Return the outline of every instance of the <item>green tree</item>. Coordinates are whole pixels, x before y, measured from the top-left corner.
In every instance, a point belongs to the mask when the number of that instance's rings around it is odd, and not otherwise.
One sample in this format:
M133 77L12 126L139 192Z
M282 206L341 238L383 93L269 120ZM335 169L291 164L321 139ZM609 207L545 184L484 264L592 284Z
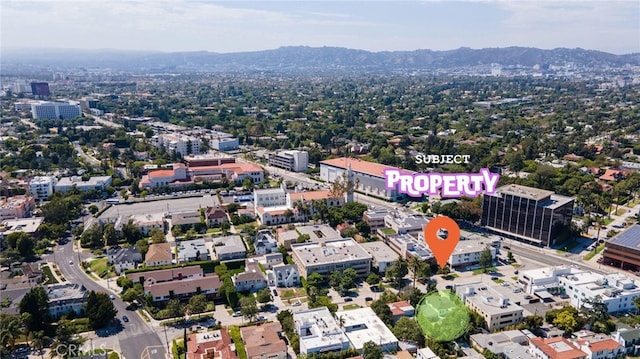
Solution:
M382 348L378 345L372 341L368 341L364 343L363 348L362 357L365 359L380 359L384 358Z
M356 228L362 236L363 236L367 238L370 236L371 232L371 228L369 224L368 223L364 221L361 221L355 224Z
M94 215L99 211L99 208L94 204L93 204L89 206L88 209L91 214Z
M420 347L424 346L425 339L420 328L418 324L414 319L406 317L401 317L392 328L393 333L398 339L402 340L411 341L417 343Z
M358 276L358 275L355 269L351 268L346 268L342 273L342 277L340 281L340 290L342 294L346 293L351 289L356 287L356 283Z
M153 227L149 232L149 237L151 238L151 242L154 243L162 243L166 242L166 237L164 231L156 227Z
M318 288L324 280L322 276L319 273L315 272L308 275L307 280L307 285L313 287Z
M185 313L185 306L177 299L170 299L168 303L167 304L166 308L170 316L174 318L179 317L184 317Z
M579 329L579 323L573 315L567 311L561 311L557 316L553 322L554 325L560 329L565 331L567 333L572 333Z
M380 276L377 274L372 272L368 274L365 280L366 283L372 286L375 285L379 284L381 280Z
M203 294L198 294L189 298L188 308L189 312L193 314L196 313L201 313L205 311L207 307L207 300L205 295Z
M516 261L513 254L511 250L510 249L507 253L507 258L510 263L515 263Z
M0 350L4 350L8 346L10 351L13 351L16 341L20 334L20 325L21 325L19 316L9 314L4 312L0 312L0 343L1 347ZM9 353L4 353L7 355Z
M41 359L43 358L43 350L50 339L45 333L44 331L37 331L31 333L31 344L33 348L37 349L41 357Z
M371 303L371 308L382 321L387 325L391 325L393 321L393 315L390 308L384 300L379 299Z
M482 267L484 272L486 273L489 267L490 268L493 264L493 260L492 253L489 247L488 246L480 253L479 263Z
M407 262L404 258L400 257L395 261L386 269L385 274L388 280L392 282L394 286L398 289L402 287L403 278L408 274L408 266Z
M89 325L94 329L99 329L104 327L109 324L109 322L115 318L117 311L112 301L106 293L90 291L84 309L89 321Z
M259 311L256 301L255 297L251 296L247 296L249 297L244 297L240 299L240 310L244 318L250 321L253 321Z
M258 302L262 304L270 303L273 299L271 292L268 288L264 288L264 289L257 291L256 296Z
M46 290L41 286L32 288L29 292L28 291L22 299L19 305L19 309L20 313L28 313L31 315L29 323L24 323L31 332L46 329L46 325L49 321L49 299Z

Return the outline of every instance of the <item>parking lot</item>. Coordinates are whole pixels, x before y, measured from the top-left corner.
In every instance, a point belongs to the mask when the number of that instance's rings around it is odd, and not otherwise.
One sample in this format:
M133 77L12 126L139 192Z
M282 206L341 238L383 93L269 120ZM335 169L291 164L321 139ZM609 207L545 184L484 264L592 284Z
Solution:
M169 195L158 197L152 197L142 202L118 204L111 207L101 214L100 218L115 218L119 216L127 217L135 214L150 213L183 212L197 210L200 208L212 207L220 204L216 195L207 193L197 193L192 197L180 198Z

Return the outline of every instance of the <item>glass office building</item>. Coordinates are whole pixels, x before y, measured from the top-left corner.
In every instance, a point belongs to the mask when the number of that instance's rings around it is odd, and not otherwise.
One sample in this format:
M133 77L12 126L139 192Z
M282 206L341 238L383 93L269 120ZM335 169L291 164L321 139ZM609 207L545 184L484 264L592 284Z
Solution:
M563 228L570 225L573 211L574 198L554 194L554 192L520 185L510 184L497 189L493 195L484 194L483 199L481 223L491 231L509 238L540 246L551 246L555 238Z

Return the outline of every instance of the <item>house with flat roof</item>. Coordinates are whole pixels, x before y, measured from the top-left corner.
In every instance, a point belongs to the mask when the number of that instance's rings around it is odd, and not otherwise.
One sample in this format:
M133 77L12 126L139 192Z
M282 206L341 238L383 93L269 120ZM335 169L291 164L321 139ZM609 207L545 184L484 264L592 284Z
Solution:
M287 230L283 228L281 228L277 230L276 235L278 243L278 245L283 245L287 250L291 249L291 244L296 243L299 236L299 233L295 230Z
M342 238L339 232L334 229L330 226L326 224L322 224L318 225L312 225L296 226L295 230L301 235L308 235L310 241L315 242L320 242L333 239L338 239Z
M287 359L287 346L283 339L282 328L280 322L265 323L259 326L252 326L240 328L240 334L245 347L248 359Z
M502 355L506 358L515 359L519 358L524 359L536 359L532 354L528 352L528 343L529 339L526 334L519 330L510 330L493 333L484 333L474 334L470 336L471 346L481 353L488 349L495 354Z
M395 352L398 348L398 340L388 327L381 320L370 307L356 309L336 312L335 317L341 321L343 330L353 347L361 353L365 343L371 341L375 343L381 348L383 352Z
M205 239L200 238L196 239L177 242L176 248L177 250L177 254L176 263L183 263L197 261L204 261L211 260L211 256L207 248L206 244Z
M171 226L189 226L202 223L200 210L195 210L193 211L189 211L173 213L169 215L171 222Z
M364 242L359 244L365 251L371 255L373 260L372 263L378 270L381 275L385 273L387 267L389 267L394 261L398 260L398 254L387 245L383 242L379 241L372 242Z
M60 284L56 284L45 286L49 300L49 314L55 319L57 319L63 315L72 311L79 315L81 315L84 311L84 305L88 296L88 293L85 287L76 283L64 283Z
M215 252L216 256L218 260L223 261L246 258L246 248L244 242L240 236L235 235L213 238L213 248Z
M296 331L299 336L300 344L300 353L303 354L333 352L337 352L345 350L349 348L350 342L340 326L326 307L297 311L293 313L293 319Z
M360 277L364 277L369 274L372 260L372 256L368 253L352 238L344 238L340 239L329 240L322 242L312 242L293 244L291 245L292 257L299 270L300 274L306 278L312 273L318 273L326 277L333 271L342 271L348 268L354 268Z
M491 245L493 243L487 239L476 239L472 240L460 240L450 256L448 263L454 268L464 267L477 264L480 262L480 258L483 251L488 248L493 259L495 259L497 253L497 249Z
M133 224L137 226L140 230L143 235L148 235L152 228L156 228L164 232L165 230L165 222L164 213L149 213L145 214L137 214L130 216L130 220L132 220Z
M32 212L35 207L35 200L33 196L25 195L17 195L19 196L5 197L0 197L0 221L7 219L23 218L30 217Z

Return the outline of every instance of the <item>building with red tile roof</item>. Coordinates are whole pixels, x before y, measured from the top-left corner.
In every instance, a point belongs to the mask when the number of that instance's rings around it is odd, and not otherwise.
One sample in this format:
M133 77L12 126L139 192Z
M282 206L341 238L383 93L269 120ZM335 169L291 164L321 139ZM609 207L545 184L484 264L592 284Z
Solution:
M544 338L535 337L530 340L530 351L536 358L547 359L587 359L587 354L579 349L572 343L568 340L562 337Z
M401 301L388 304L391 311L394 322L403 317L413 317L415 314L415 309L409 302L405 300L406 301Z
M576 340L576 343L581 350L587 354L589 359L604 358L619 358L625 356L625 351L623 346L615 340L607 336L600 336L588 337Z
M606 169L605 173L598 178L601 180L613 182L620 180L623 176L623 171L616 169Z
M281 337L282 329L280 322L272 322L260 325L240 328L241 337L244 343L248 359L287 359L287 345Z
M225 329L221 329L202 333L196 333L190 334L187 338L187 359L236 359L238 358L235 351L235 347L228 333Z
M250 178L254 184L260 183L264 178L264 170L259 166L252 163L222 163L218 165L210 166L196 166L188 167L181 163L174 163L173 169L169 169L152 171L140 179L140 188L156 188L164 186L182 186L193 183L195 181L219 181L226 178L237 183L242 183L245 178Z
M353 179L356 183L356 190L372 195L395 201L404 198L402 194L398 193L397 189L387 189L384 172L387 169L398 169L398 168L353 158L342 157L333 159L325 160L320 162L320 178L325 181L331 183L335 182L338 178L342 179L347 173L350 167L353 174ZM414 173L410 171L404 171L408 173Z

